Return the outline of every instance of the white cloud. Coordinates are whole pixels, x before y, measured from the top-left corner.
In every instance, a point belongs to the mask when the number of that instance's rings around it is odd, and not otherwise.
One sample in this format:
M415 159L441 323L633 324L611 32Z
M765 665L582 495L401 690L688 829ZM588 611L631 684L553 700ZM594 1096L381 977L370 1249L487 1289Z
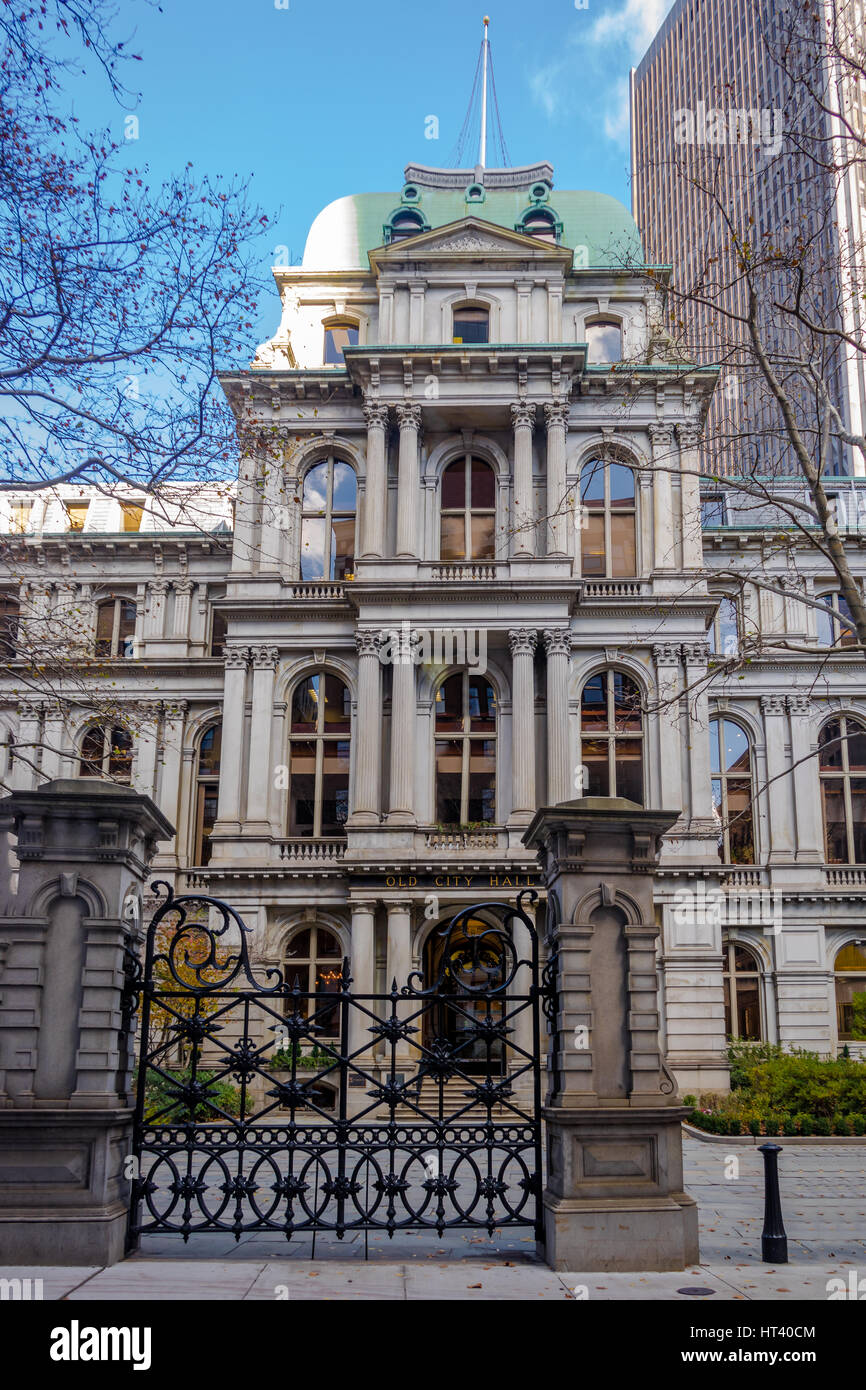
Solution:
M566 41L560 57L530 72L528 78L532 99L552 122L572 117L588 88L601 94L601 115L606 136L620 146L627 145L630 125L628 69L641 59L675 0L611 0L596 18L590 10L576 12L574 26ZM598 0L589 0L593 8Z

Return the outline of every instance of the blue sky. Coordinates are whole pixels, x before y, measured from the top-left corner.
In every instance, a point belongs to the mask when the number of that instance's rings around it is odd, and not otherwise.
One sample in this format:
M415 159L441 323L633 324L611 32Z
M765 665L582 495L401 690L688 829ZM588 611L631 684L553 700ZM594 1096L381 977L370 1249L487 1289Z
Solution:
M163 14L134 0L121 0L117 29L144 61L132 65L131 80L138 91L139 140L131 143L130 158L161 177L190 160L200 172L251 173L257 202L279 218L266 258L282 243L299 259L311 219L329 201L346 193L400 188L405 163L447 164L467 108L481 34L482 5L451 0L409 5L384 0L163 0ZM583 10L572 0L494 0L489 9L497 89L506 140L514 163L550 159L558 186L599 189L629 202L627 92L629 67L639 60L673 0L590 0ZM92 78L74 88L77 113L90 124L107 125L118 140L124 136L124 114ZM439 118L439 140L425 140L425 118ZM263 306L267 333L275 327L275 306Z

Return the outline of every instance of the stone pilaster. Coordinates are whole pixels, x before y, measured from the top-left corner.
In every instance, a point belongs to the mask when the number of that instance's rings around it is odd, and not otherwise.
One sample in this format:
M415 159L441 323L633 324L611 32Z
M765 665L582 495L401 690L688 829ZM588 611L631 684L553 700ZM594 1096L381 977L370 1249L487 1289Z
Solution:
M807 695L790 695L785 698L790 721L797 863L822 864L824 859L823 829L817 771L817 758L813 755L818 717L816 708Z
M552 556L568 556L567 534L570 512L567 506L566 482L567 433L569 413L569 402L564 400L554 400L544 404L544 415L547 432L546 470L547 474L548 554Z
M536 414L536 404L523 399L511 405L514 441L512 531L512 553L514 557L525 558L534 556L536 552L535 522L533 496L532 445Z
M703 563L700 497L700 459L699 455L700 433L694 426L677 426L677 437L680 450L682 516L682 567L687 570L700 569Z
M367 426L366 473L362 534L362 558L379 558L384 555L387 511L387 478L386 451L389 413L387 405L377 401L370 401L364 405L364 414Z
M512 761L513 783L511 820L516 823L529 822L536 807L534 657L537 635L533 629L513 629L508 635L512 659Z
M653 657L657 673L659 761L660 797L664 805L683 807L680 734L680 713L679 709L681 649L678 643L662 643L653 646Z
M273 783L274 771L272 763L272 733L276 671L279 660L279 649L274 646L258 646L251 649L253 673L248 777L247 784L247 810L245 831L252 834L268 833L269 828L270 789Z
M419 471L419 454L422 413L420 405L409 402L395 406L399 429L397 535L397 556L405 558L417 558L419 554L418 525L420 502Z
M415 654L420 635L408 632L408 639L394 643L392 634L391 650L393 655L391 717L389 823L415 824L415 770L417 701Z
M568 629L545 630L543 637L547 661L547 705L546 714L548 762L547 771L547 802L552 805L568 800L574 787L573 760L569 737L568 691L571 637Z
M247 671L249 653L246 647L228 648L225 657L225 684L224 689L222 747L217 823L214 829L214 836L236 834L240 832L243 755Z
M707 682L709 655L709 644L704 641L683 644L682 653L685 671L685 696L688 711L687 728L689 782L689 808L691 821L696 832L708 835L714 843L707 848L710 858L715 853L716 827L713 813L709 745L709 712Z
M357 725L354 741L354 805L350 826L376 824L380 821L381 792L382 699L381 692L380 634L364 631L356 634L358 658L358 682Z
M770 826L770 851L767 859L770 864L791 863L794 859L794 820L789 758L786 752L787 724L787 711L785 697L781 695L761 696L761 709L764 723L767 766L767 792Z
M375 991L375 900L351 900L351 945L350 968L352 980L351 991L354 996L372 995ZM375 1037L370 1031L373 1021L361 1008L349 1009L349 1045L354 1064L365 1070L372 1066ZM347 1099L352 1100L352 1090L356 1093L360 1103L367 1104L365 1090L353 1086ZM379 1006L367 1001L364 1006L374 1013Z
M653 424L648 427L652 447L653 469L652 479L653 491L654 566L656 570L673 570L676 565L676 542L672 503L672 470L674 466L673 427L666 424Z

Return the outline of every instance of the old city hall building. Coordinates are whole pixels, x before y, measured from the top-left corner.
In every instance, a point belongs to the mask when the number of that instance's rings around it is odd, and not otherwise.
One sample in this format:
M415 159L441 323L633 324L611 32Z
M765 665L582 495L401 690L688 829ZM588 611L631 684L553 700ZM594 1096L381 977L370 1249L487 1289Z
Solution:
M865 982L866 716L861 660L834 637L832 578L815 551L803 554L803 583L829 610L725 589L712 572L749 571L761 549L761 529L710 497L702 506L697 447L718 373L675 362L663 328L664 271L644 267L639 233L627 209L606 195L557 189L549 164L526 168L446 170L409 166L400 192L341 197L314 220L301 266L276 268L282 320L249 369L224 375L223 386L237 417L256 422L270 449L246 458L236 487L174 488L175 508L125 489L110 497L72 485L4 497L2 745L6 783L25 788L50 777L117 776L152 796L177 831L156 857L157 875L228 898L253 930L257 960L287 965L306 988L329 992L347 954L357 991L379 991L436 962L439 926L459 908L487 898L511 899L536 881L536 860L522 838L536 808L584 795L616 796L678 813L657 874L660 1010L670 1065L685 1091L725 1087L725 1036L762 1037L831 1053L852 1037L852 996ZM113 716L89 717L67 671L42 691L20 678L28 627L74 609L110 683ZM746 626L762 635L762 655L745 669L713 678L713 662ZM817 654L827 626L839 650ZM801 650L772 645L796 633Z

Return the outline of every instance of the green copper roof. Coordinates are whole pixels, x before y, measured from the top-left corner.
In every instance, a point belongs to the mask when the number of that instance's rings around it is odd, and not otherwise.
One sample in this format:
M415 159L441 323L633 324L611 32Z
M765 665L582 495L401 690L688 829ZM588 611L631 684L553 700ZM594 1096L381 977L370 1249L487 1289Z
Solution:
M545 207L563 223L561 245L572 249L586 247L575 264L606 268L640 265L644 263L639 233L630 212L618 200L597 192L551 189ZM368 252L384 244L383 227L401 205L402 191L351 195L332 202L315 218L308 236L303 259L303 269L329 271L368 269ZM420 211L432 229L472 216L512 230L533 204L528 189L487 189L484 202L466 202L465 190L420 187L417 199L403 205Z

